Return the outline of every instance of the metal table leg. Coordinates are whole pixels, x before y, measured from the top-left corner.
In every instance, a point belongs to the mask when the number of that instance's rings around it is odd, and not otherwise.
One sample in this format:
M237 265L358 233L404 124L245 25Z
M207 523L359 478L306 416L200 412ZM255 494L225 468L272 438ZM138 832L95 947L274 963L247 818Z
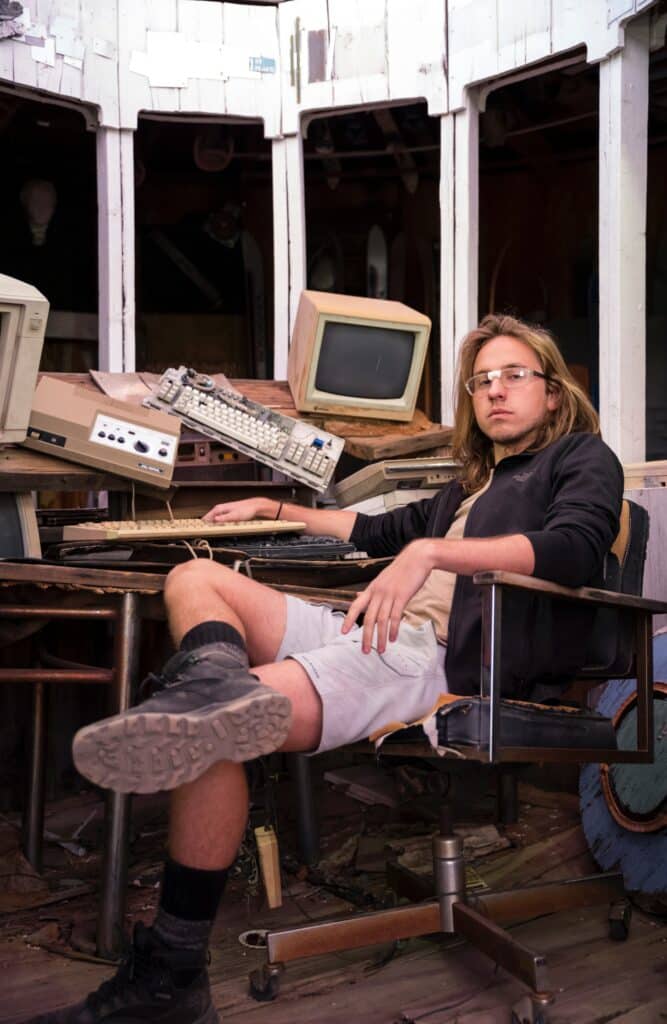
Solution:
M102 873L102 892L97 934L97 951L100 956L114 958L121 954L123 946L123 923L126 899L129 827L131 812L131 799L129 795L109 791L106 798L105 830L106 834L105 855ZM137 677L140 630L138 611L138 594L126 592L121 599L114 639L114 653L113 712L125 711L131 705L133 686Z
M33 687L32 735L30 740L29 769L23 826L23 848L26 858L36 871L41 872L43 860L43 839L45 795L46 718L47 714L47 688L45 682L36 682Z

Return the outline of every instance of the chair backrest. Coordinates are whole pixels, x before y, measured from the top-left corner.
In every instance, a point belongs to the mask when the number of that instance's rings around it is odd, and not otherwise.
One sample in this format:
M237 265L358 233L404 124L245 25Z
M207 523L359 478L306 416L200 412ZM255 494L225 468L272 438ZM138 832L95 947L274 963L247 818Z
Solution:
M605 560L602 589L641 596L649 530L649 516L645 508L630 500L624 499L622 504L620 529L616 539ZM634 654L634 624L630 616L612 608L599 608L596 613L595 621L590 635L585 669L580 673L582 677L618 677L626 675L632 671Z

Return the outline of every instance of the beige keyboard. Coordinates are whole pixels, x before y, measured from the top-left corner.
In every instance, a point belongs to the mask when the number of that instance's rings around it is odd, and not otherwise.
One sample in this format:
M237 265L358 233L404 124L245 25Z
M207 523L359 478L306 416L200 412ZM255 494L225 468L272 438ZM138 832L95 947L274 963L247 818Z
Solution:
M63 530L63 541L82 540L95 542L118 541L124 542L131 541L214 538L218 537L293 532L302 532L306 526L304 522L277 520L252 520L240 522L230 521L223 524L212 524L199 519L179 519L169 520L155 520L91 522L65 526Z

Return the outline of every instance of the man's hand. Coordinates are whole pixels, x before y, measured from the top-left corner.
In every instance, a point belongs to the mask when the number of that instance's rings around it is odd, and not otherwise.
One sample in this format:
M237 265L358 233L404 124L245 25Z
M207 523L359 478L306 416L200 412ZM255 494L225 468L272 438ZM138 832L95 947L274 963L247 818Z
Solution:
M273 500L260 497L255 497L217 504L202 517L205 522L213 523L242 522L258 519L270 519L275 518L279 503Z
M341 631L346 634L355 624L357 618L363 611L364 619L362 642L362 653L370 653L374 632L377 628L377 652L384 653L388 639L392 642L396 640L402 615L408 602L421 587L434 567L436 557L433 539L426 538L414 541L404 548L391 564L379 574L365 590L357 597L348 610Z

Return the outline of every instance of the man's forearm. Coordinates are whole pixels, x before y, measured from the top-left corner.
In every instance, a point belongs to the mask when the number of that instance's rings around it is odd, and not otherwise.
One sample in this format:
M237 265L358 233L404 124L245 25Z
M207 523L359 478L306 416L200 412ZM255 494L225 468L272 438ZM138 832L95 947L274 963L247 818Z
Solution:
M530 575L534 572L535 562L534 549L527 537L521 534L516 534L489 538L466 538L451 540L435 538L415 543L429 543L428 557L433 563L431 568L447 570L462 575L471 575L478 571L491 570L503 570Z
M352 531L357 513L344 510L315 509L288 502L281 503L274 499L267 499L266 518L277 518L292 521L301 521L306 523L305 533L315 535L329 535L347 541Z

